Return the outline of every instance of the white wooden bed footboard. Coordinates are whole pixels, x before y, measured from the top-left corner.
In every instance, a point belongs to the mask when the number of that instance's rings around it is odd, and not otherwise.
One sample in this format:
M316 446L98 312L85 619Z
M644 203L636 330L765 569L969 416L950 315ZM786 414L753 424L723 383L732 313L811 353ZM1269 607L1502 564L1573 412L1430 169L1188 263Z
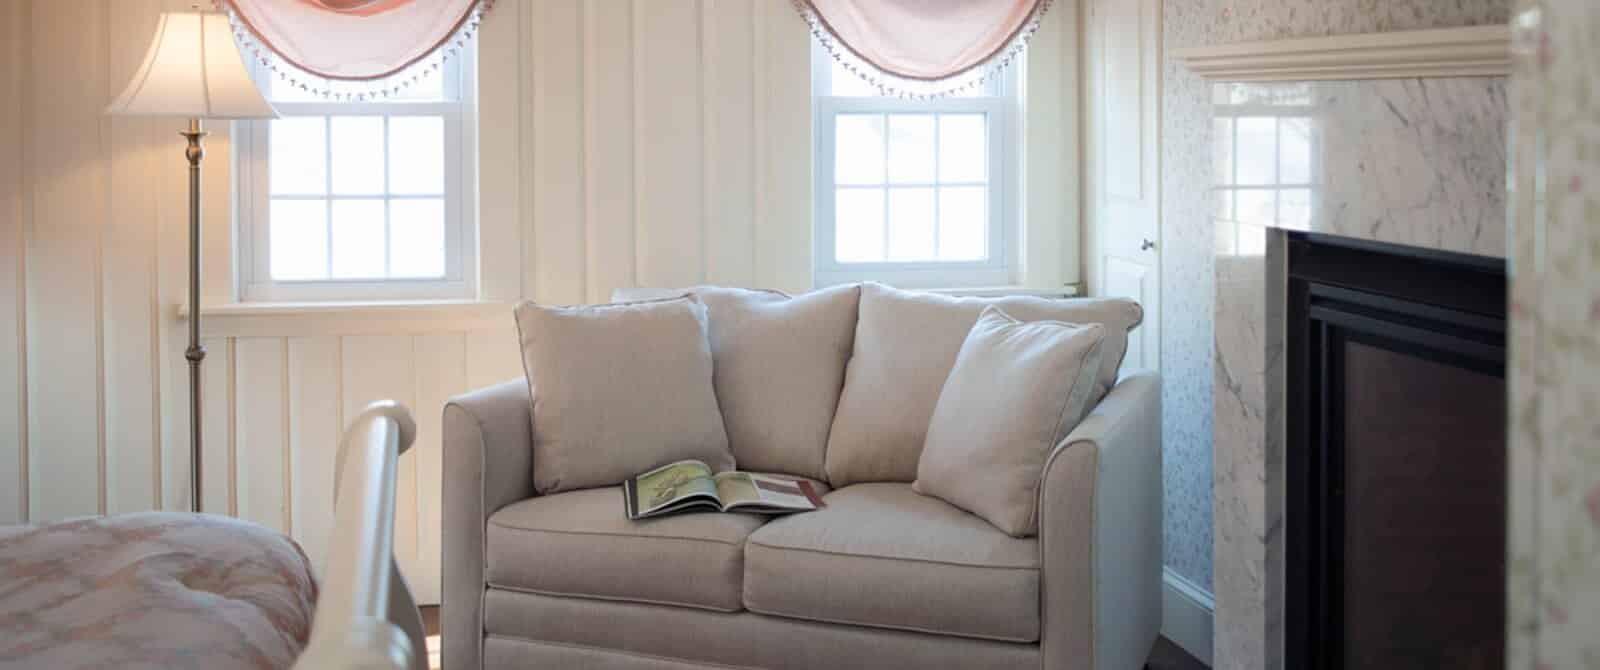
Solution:
M428 663L420 616L412 595L392 556L398 457L411 447L416 433L414 420L406 407L394 401L378 401L368 406L348 427L342 439L336 462L335 522L309 643L293 667L297 669L421 670Z

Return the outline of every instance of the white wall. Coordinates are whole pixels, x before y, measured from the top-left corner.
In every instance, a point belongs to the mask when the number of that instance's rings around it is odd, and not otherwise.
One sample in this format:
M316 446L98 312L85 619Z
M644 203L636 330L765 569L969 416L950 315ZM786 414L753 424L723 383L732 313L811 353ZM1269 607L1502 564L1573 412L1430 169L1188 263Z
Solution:
M554 304L605 300L616 286L715 283L803 290L811 283L809 35L788 0L501 0L484 26L479 47L481 282L486 304L399 308L270 308L233 306L229 132L219 123L210 128L205 169L205 507L290 532L315 560L322 555L331 515L333 454L343 422L369 400L394 397L417 410L420 446L401 463L397 550L423 601L436 600L439 558L439 410L449 395L521 375L509 304L525 296ZM0 3L0 524L150 509L188 509L186 326L177 309L187 298L187 185L179 120L110 118L100 112L138 65L161 7L186 8L187 0L37 0ZM1047 288L1077 280L1075 15L1058 9L1035 40L1029 75L1028 284Z

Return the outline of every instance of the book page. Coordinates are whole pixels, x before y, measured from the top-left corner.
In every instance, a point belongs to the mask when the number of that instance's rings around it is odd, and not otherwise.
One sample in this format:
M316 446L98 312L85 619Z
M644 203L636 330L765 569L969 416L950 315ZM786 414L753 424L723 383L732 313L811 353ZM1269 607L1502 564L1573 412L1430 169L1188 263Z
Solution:
M760 502L761 496L750 474L740 472L724 472L715 477L717 492L724 508L740 503L753 503Z
M755 505L800 510L809 510L817 507L799 483L787 479L740 472L726 472L715 477L724 509L742 505Z
M670 464L638 476L635 480L635 493L640 514L648 514L690 496L704 496L714 499L718 497L718 487L709 467L699 461L689 460Z

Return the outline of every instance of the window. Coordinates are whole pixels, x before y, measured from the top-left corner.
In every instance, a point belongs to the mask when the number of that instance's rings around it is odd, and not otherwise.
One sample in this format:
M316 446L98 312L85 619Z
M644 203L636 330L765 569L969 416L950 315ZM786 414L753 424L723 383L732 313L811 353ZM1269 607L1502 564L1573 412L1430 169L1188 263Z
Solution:
M821 47L813 46L813 95L815 106L815 269L817 286L870 279L917 287L1001 286L1013 283L1021 213L1018 200L1022 156L1018 146L1020 61L977 90L929 101L886 97L833 60Z
M1321 155L1317 145L1321 142L1313 89L1309 86L1286 87L1245 84L1218 84L1213 91L1216 192L1217 248L1224 255L1264 255L1264 235L1251 233L1272 225L1297 230L1309 230L1320 181L1314 156Z
M269 72L257 72L282 119L239 123L235 138L239 160L240 293L246 301L369 300L475 298L474 153L474 57L470 48L393 97L361 102L334 101L316 97Z

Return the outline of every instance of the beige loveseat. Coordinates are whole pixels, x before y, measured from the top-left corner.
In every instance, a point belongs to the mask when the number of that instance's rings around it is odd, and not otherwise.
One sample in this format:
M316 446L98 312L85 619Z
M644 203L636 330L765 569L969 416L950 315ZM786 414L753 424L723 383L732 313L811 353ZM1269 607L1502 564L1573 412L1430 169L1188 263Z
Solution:
M1152 371L1115 372L1126 345L1124 328L1120 336L1110 368L1114 384L1049 456L1041 479L1037 537L1013 538L973 514L912 490L910 480L849 482L826 493L823 510L774 519L741 514L689 514L639 522L624 519L619 486L534 495L530 390L522 379L453 398L444 411L444 509L443 664L450 670L486 668L1026 668L1128 670L1142 667L1160 625L1161 487L1160 382ZM898 314L863 293L860 310L891 331L927 327L914 313ZM987 299L917 298L927 315L969 314L968 328ZM1048 318L1067 301L1010 298L1001 304ZM845 365L866 367L868 324L864 315ZM965 331L922 333L913 336L958 341ZM845 396L862 375L854 366L842 377ZM1071 315L1093 314L1108 304L1084 302Z

